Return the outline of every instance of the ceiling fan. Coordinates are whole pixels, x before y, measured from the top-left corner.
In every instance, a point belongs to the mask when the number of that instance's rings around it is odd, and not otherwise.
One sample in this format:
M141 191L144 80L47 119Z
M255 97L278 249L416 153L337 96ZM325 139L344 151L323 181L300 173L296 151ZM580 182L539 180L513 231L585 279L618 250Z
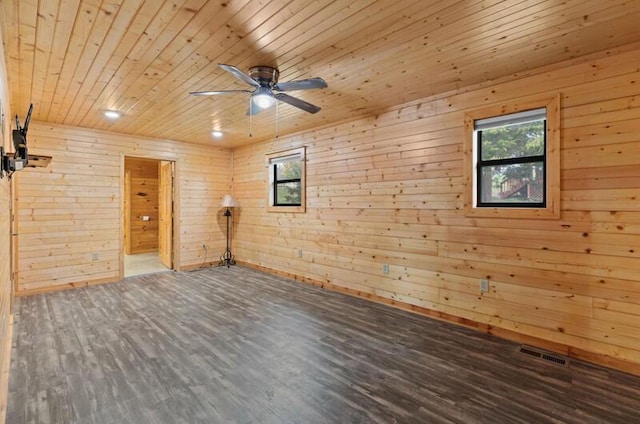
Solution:
M219 64L220 68L232 74L240 80L253 87L252 91L248 89L242 90L226 90L189 92L189 94L197 96L208 96L233 93L251 93L251 100L247 115L254 115L258 113L263 109L273 106L278 100L313 114L321 110L321 108L298 98L289 95L282 92L325 88L328 87L326 82L320 77L278 83L279 71L275 68L267 66L257 66L250 68L248 74L243 72L235 66L224 64Z

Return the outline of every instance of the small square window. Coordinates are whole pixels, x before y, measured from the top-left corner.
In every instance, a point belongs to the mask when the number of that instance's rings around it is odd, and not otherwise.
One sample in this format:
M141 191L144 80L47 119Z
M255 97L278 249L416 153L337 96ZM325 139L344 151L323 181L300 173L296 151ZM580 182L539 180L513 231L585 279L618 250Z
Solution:
M268 197L269 211L295 212L305 212L305 149L301 148L267 155L267 162L269 178Z
M476 171L477 207L545 207L546 131L546 108L527 111L474 121L474 131L476 142Z
M552 99L528 102L514 106L502 105L468 113L465 122L467 137L465 144L465 210L467 215L480 216L494 216L516 218L559 218L560 179L559 130L560 97L556 96Z

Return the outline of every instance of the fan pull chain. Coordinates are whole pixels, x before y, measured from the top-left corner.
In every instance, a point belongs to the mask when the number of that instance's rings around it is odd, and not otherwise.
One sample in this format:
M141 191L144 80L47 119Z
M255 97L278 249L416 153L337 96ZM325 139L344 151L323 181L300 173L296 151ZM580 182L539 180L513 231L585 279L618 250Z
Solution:
M252 106L253 108L252 100L250 97L249 102L249 119L250 123L249 130L249 136L251 139L252 135L252 117L253 113Z
M278 126L279 110L279 103L277 99L275 103L275 107L276 109L275 130L275 138L277 139L279 136Z

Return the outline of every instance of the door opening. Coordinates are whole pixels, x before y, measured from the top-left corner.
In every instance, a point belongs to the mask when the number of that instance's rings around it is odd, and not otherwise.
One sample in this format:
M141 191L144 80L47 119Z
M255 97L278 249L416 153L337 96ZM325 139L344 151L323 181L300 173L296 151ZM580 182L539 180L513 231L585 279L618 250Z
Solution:
M125 277L169 270L174 268L173 257L173 184L174 162L146 158L124 157L124 273Z

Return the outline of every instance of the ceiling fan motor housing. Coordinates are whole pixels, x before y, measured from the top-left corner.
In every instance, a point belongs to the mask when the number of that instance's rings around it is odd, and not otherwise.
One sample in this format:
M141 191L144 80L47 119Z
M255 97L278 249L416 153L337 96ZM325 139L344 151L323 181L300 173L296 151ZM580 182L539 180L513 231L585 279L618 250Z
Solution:
M265 66L257 66L250 68L248 73L250 77L256 81L262 86L272 87L278 82L279 72L277 69L271 67Z

